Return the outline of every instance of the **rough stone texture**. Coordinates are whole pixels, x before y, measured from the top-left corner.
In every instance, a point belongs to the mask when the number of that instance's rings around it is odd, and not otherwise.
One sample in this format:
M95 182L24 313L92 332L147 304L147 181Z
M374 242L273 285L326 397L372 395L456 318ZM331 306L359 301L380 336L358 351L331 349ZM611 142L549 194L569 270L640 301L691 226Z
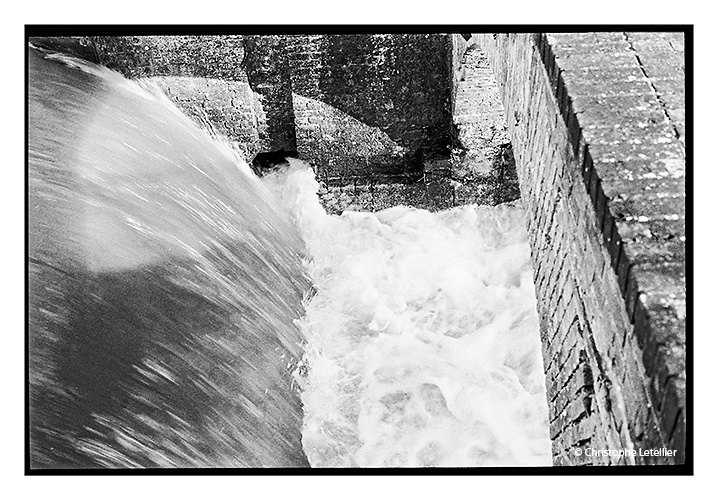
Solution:
M451 129L450 100L451 84L450 45L448 36L436 34L379 34L365 35L300 35L286 37L293 92L337 110L331 114L343 114L386 135L398 147L379 149L366 156L353 152L350 144L327 144L320 139L325 133L322 108L303 107L297 112L298 146L301 155L317 166L321 176L327 170L329 179L344 179L347 171L359 176L396 175L414 175L421 172L421 164L426 159L438 155L448 156ZM327 164L326 159L332 157L334 161Z
M523 201L528 211L528 225L539 305L555 464L650 463L681 463L685 461L685 176L683 108L682 39L679 34L588 33L552 35L535 34L479 35L480 46L487 51L500 86L514 146ZM637 450L637 457L587 457L576 450L588 448ZM678 451L676 458L640 456L641 450L664 447Z
M319 175L340 186L355 178L386 177L385 181L399 178L401 182L414 181L422 177L422 165L439 157L448 158L451 139L451 68L449 36L437 34L375 35L319 35L155 36L85 37L82 42L89 42L101 63L131 78L151 78L160 81L162 89L187 113L201 123L243 146L243 152L249 161L257 152L298 151L301 158L314 165Z
M259 151L265 151L271 147L268 119L260 95L253 91L247 82L232 81L204 78L180 77L168 77L164 76L147 79L153 82L189 116L205 128L212 130L219 135L227 138L244 159L249 162Z
M186 114L205 127L209 127L233 143L246 160L250 161L257 152L271 150L282 137L272 126L275 114L267 115L266 97L252 91L243 63L245 52L243 36L92 36L79 39L94 49L100 63L123 74L129 78L154 81ZM272 139L274 133L279 139Z
M245 159L261 151L296 148L302 157L314 163L325 186L321 199L332 213L348 209L378 210L398 203L436 210L467 202L498 203L511 197L496 190L500 184L515 195L515 185L503 175L514 166L506 129L513 140L532 247L551 409L551 429L556 464L672 462L664 458L577 457L577 447L645 449L664 446L679 452L676 462L685 461L686 418L685 329L685 125L684 40L679 33L585 33L541 35L476 35L467 43L449 35L331 35L272 37L213 36L77 37L78 43L41 42L47 47L94 59L133 78L151 79L191 117L244 146ZM451 139L459 146L449 158L447 145ZM503 96L506 121L500 116L499 95ZM501 91L496 88L487 62L492 66Z
M453 155L450 176L461 184L485 184L490 197L481 202L494 205L519 198L519 189L512 149L498 86L486 56L475 43L470 43L465 49L454 70L455 80L453 119L456 131L456 148ZM465 39L459 35L460 43Z
M110 36L34 39L50 48L99 62L132 78L156 85L200 125L226 137L249 163L259 153L298 150L299 156L312 164L331 195L327 207L332 212L356 208L375 210L398 203L436 210L466 203L496 203L516 197L515 182L501 182L513 168L513 157L503 134L488 154L495 167L489 175L475 175L471 166L486 155L476 149L478 135L493 134L483 126L495 122L496 112L488 122L481 117L485 111L474 87L477 74L485 88L491 73L485 66L457 73L469 44L459 35L256 36ZM464 115L460 130L450 119L458 92ZM447 145L458 140L456 131L461 130L461 141L450 154ZM292 80L303 93L292 93ZM448 60L449 49L456 60ZM504 183L509 189L499 189Z
M404 178L402 170L406 150L394 141L380 128L371 126L336 108L322 101L295 94L293 100L298 150L300 157L313 165L319 177L329 185L337 185L342 186L349 183L371 184L373 178L384 177Z
M575 99L574 113L581 113L577 122L587 130L580 144L585 144L595 172L598 216L603 211L603 234L626 301L629 315L634 320L636 337L649 383L651 400L659 416L663 437L670 448L683 449L685 440L685 333L686 329L685 274L685 107L684 42L682 33L607 33L600 36L572 35L552 36L551 44L556 55L556 64L562 66L567 93ZM583 75L593 69L598 72L609 65L597 63L579 70L569 62L579 55L586 43L605 48L626 63L607 77L607 84L623 84L621 95L616 98L624 103L612 116L605 117L603 111L607 103L601 99L593 100L572 86L578 87L588 79ZM640 192L630 188L623 179L639 180ZM625 122L632 125L617 133Z
M240 66L244 55L244 40L241 35L203 36L99 36L87 37L94 43L101 64L118 71L130 78L137 78L155 76L172 76L203 77L234 81L247 81L246 71Z
M319 194L320 201L329 214L341 214L344 210L361 211L377 211L400 205L433 211L443 210L469 203L482 204L486 199L491 199L493 192L492 186L478 183L462 185L447 178L440 178L430 179L426 177L416 183L404 183L348 184L344 186L336 186L322 182Z
M290 76L290 68L287 60L286 41L284 36L271 36L245 35L244 39L245 47L245 63L248 79L252 89L262 95L264 106L267 113L267 117L270 151L297 151L294 113L292 101L292 88Z
M344 210L365 210L374 211L400 204L430 210L441 210L469 203L493 205L519 199L519 190L514 159L499 90L486 56L474 42L473 38L468 41L460 35L449 35L452 51L452 137L454 144L449 157L425 158L422 163L423 175L411 183L385 183L372 178L373 173L382 170L367 162L368 175L362 177L342 163L333 170L342 174L338 179L329 179L327 169L320 178L324 187L319 197L329 213L340 213ZM295 95L295 114L297 118L299 143L315 149L309 153L320 159L319 163L333 165L337 158L335 150L346 144L361 158L373 158L401 154L401 147L386 134L318 101ZM319 115L323 117L313 126L308 126L306 120ZM315 146L323 142L318 151L330 151L326 157L320 158ZM316 133L310 140L304 140L305 135Z
M451 104L451 115L455 116L456 98L459 82L464 79L465 73L462 71L463 67L464 55L469 46L469 41L459 34L450 34L451 50L452 83Z

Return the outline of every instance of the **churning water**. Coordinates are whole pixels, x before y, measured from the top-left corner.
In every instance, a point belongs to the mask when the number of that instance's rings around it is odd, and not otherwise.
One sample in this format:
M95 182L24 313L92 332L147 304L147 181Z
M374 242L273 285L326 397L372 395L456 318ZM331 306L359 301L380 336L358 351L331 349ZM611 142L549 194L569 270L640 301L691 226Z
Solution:
M528 248L519 206L461 207L439 213L397 207L373 214L349 212L331 217L320 207L313 172L300 161L259 181L228 147L198 129L158 92L100 67L67 58L55 61L31 49L29 87L30 418L32 467L305 466L328 467L550 465L550 446L538 327Z
M292 168L265 179L293 213L309 250L309 272L317 291L300 323L306 340L303 388L304 419L303 444L312 466L400 467L510 465L551 465L551 455L536 303L522 208L508 205L493 207L464 206L437 213L397 206L377 213L344 212L341 216L326 215L316 196L318 186L311 171L292 159Z

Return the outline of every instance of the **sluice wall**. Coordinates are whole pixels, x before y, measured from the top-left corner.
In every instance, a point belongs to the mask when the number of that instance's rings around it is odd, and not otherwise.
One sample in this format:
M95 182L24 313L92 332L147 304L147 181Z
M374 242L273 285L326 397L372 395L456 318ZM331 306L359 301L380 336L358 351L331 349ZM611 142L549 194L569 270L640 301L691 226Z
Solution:
M479 34L479 45L488 55L500 88L515 155L532 251L546 370L554 460L559 465L622 463L681 463L685 461L686 427L686 309L685 90L682 33L585 33L581 34ZM593 456L592 450L630 450L625 456ZM676 450L674 456L644 456L650 449Z
M249 162L259 153L293 153L313 164L325 187L322 200L328 210L377 209L400 203L436 210L463 203L500 203L520 196L526 210L538 301L549 402L554 461L556 465L684 463L688 415L686 408L686 232L685 105L684 42L682 33L613 33L565 34L335 35L83 37L81 54L134 78L151 78L189 115L235 142ZM585 453L594 450L629 450L621 456ZM646 451L665 448L676 455L649 456Z

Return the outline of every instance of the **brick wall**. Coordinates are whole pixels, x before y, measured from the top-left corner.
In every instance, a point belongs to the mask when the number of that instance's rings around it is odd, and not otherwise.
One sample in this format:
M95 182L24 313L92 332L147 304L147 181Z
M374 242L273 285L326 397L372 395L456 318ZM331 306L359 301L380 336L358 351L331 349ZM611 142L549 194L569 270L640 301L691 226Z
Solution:
M682 45L677 38L655 33L653 38L620 33L549 36L541 34L480 34L480 46L488 53L502 93L517 164L522 197L528 213L527 221L535 273L550 412L550 428L555 464L670 463L685 461L685 172L680 133L682 74L671 60L664 66L654 51L641 58L632 39L641 39L649 47L659 47L680 62ZM586 456L585 449L634 449L637 456ZM675 78L653 82L643 61L649 57L660 68ZM677 457L641 457L645 450L662 447L677 451Z
M510 132L530 237L539 305L555 463L665 463L685 461L686 420L685 183L685 100L682 36L674 33L585 33L581 34L475 34L481 52L466 52L471 46L453 43L447 35L386 35L259 37L91 37L99 61L132 77L150 77L190 115L212 124L218 131L245 145L248 160L259 151L290 149L293 139L301 156L317 164L321 178L335 177L342 184L348 177L417 174L453 135L451 115L455 113L458 140L494 148L483 134L491 128L480 120L497 109L488 91L487 58L498 84L506 119L491 123ZM638 450L662 447L678 450L678 457L590 457L576 452L587 447ZM477 80L463 79L455 72L458 62L471 64ZM464 105L481 110L465 120ZM453 202L462 201L453 188ZM484 87L472 94L473 83ZM246 46L254 53L244 58ZM466 93L460 104L461 86Z
M292 101L292 88L286 46L286 37L274 35L261 36L257 35L244 35L244 60L248 79L252 88L261 95L263 104L266 111L269 141L268 151L297 151L294 113Z
M90 42L100 63L130 78L152 79L189 116L204 125L210 125L222 135L235 142L243 156L250 162L257 152L272 150L283 137L278 131L275 118L281 108L274 100L268 99L259 92L251 88L246 69L244 36L100 36L86 37L81 41ZM272 111L268 113L267 100L272 106Z
M398 34L377 34L373 35L306 35L286 37L293 92L305 99L297 113L298 147L303 156L311 161L333 156L336 163L359 175L394 175L420 172L422 159L437 154L448 155L451 127L450 103L451 99L451 46L448 35ZM332 125L325 120L325 108L312 103L323 103L346 117L375 131L357 129L356 143L363 142L364 136L381 137L382 147L375 148L368 157L357 153L350 143L325 145L318 139L330 133ZM329 169L329 177L346 176L339 167L319 165Z
M453 35L454 55L452 63L454 68L453 97L453 123L455 128L454 147L452 152L451 177L460 184L457 188L459 196L466 186L473 190L474 186L483 184L486 188L486 196L479 200L461 198L464 203L475 202L492 205L519 199L519 190L514 159L500 92L487 56L472 39L468 44L462 35Z
M243 146L246 159L250 160L257 152L299 151L300 156L319 167L320 175L330 178L421 175L423 159L439 155L447 156L451 135L451 44L447 35L432 34L376 35L317 35L155 36L85 37L92 43L99 62L132 78L152 78L188 114L204 124L210 123L217 131Z

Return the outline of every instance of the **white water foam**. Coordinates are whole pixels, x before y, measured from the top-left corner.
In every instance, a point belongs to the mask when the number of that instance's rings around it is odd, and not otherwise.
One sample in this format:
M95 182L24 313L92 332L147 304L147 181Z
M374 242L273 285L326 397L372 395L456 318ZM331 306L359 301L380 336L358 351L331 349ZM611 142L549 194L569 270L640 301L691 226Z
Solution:
M316 182L309 167L292 159L290 169L265 177L265 181L293 214L307 246L309 271L318 293L310 300L300 325L306 339L305 369L300 377L304 413L303 446L313 467L465 467L495 465L551 465L551 455L536 303L522 209L518 206L487 207L470 205L435 213L400 206L375 213L345 212L340 216L328 216L318 203Z

